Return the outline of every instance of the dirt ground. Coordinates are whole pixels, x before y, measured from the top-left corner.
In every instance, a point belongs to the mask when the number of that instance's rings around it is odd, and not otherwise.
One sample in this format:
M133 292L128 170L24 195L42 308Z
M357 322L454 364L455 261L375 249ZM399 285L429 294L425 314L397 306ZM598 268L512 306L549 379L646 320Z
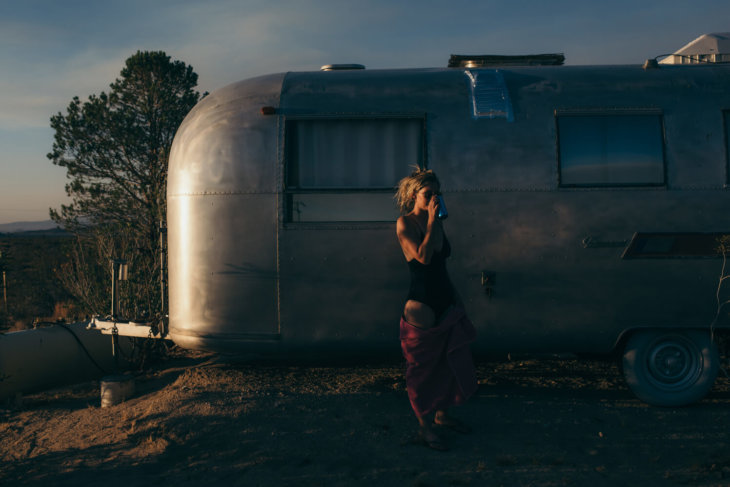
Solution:
M443 453L427 449L417 442L415 421L406 398L403 362L393 360L366 366L335 366L229 363L212 354L179 351L136 377L136 396L116 406L101 408L98 381L23 397L21 404L0 406L0 485L80 485L131 486L161 483L177 487L190 485L293 486L513 486L730 485L730 380L722 373L709 397L694 406L675 409L656 408L641 403L629 392L615 364L605 361L541 359L478 362L479 393L453 413L475 427L470 435L444 432L452 450Z

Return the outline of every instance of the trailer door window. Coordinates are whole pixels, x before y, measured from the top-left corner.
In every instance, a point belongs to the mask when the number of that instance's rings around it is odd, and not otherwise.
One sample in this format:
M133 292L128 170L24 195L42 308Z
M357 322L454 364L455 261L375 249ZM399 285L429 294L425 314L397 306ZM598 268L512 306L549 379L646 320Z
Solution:
M286 124L286 168L287 222L393 221L398 215L392 196L398 181L412 171L413 166L424 167L424 122L422 118L328 119L289 120Z
M557 121L559 141L559 169L560 185L565 187L598 186L660 186L665 184L665 177L662 120L659 114L641 114L603 115L592 114L588 115L566 115L558 116Z

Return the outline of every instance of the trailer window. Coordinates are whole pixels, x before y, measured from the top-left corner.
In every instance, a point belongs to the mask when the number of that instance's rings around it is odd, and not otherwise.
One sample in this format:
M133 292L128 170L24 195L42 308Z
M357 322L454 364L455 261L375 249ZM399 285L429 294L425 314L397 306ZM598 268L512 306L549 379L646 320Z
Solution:
M565 187L596 186L657 186L665 184L662 119L660 115L594 115L559 115L557 119L559 143L559 169L560 185Z
M392 196L398 181L412 171L413 166L424 167L424 120L416 118L337 119L289 120L286 124L286 170L287 222L393 221L398 215Z

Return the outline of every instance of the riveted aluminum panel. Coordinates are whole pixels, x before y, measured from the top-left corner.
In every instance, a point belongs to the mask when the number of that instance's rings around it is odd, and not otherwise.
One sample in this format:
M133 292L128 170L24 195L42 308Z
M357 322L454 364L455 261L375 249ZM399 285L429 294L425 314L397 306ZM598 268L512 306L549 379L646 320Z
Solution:
M277 117L262 115L261 107L277 105L283 74L245 81L228 86L206 97L190 113L177 133L171 152L168 185L168 207L170 336L178 344L189 347L237 351L239 342L261 342L274 344L278 342L276 230L277 226Z
M625 330L640 327L707 327L715 315L715 293L721 258L623 259L624 250L636 233L730 232L726 217L730 210L725 187L727 163L723 110L730 109L730 66L663 68L645 71L638 66L551 66L499 69L512 106L512 118L474 118L469 79L463 69L370 70L290 73L236 83L211 95L192 111L176 138L171 159L168 194L170 237L170 315L173 338L186 346L245 351L312 352L352 349L397 350L397 324L408 287L407 266L396 240L395 223L288 223L285 214L285 121L312 118L423 117L427 164L439 174L450 214L445 226L454 251L448 269L481 336L475 348L486 351L606 352L612 348ZM582 114L651 113L662 118L666 182L656 187L560 188L559 183L557 116ZM481 283L484 270L492 277L489 297ZM261 106L275 106L276 115L260 115Z

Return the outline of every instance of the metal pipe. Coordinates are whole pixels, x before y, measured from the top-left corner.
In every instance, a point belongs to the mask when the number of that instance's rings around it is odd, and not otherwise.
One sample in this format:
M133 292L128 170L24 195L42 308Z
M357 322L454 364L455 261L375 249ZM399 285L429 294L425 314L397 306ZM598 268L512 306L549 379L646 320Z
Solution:
M6 272L4 271L2 272L3 284L3 298L4 308L5 314L8 314L7 290L6 283Z
M164 221L160 221L160 269L160 289L161 293L160 298L160 309L161 313L160 320L160 331L164 336L166 333L166 315L167 311L166 300L166 263L167 259L166 252L166 235L167 229Z
M111 314L112 320L117 320L117 276L119 264L117 260L112 260L112 277L111 300Z
M112 319L116 321L118 319L119 309L119 290L118 281L123 281L127 280L127 265L126 260L116 259L112 261L112 308L111 313Z

